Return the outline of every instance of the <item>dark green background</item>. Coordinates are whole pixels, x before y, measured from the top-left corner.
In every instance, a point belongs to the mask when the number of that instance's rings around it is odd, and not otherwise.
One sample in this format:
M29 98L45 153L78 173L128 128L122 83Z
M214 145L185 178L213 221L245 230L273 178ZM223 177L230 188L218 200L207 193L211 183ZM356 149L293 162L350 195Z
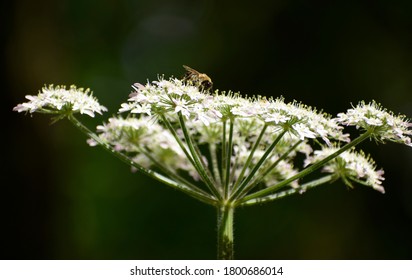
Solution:
M344 111L357 101L375 99L389 109L412 117L412 1L211 1L139 1L123 0L101 1L84 0L42 1L21 0L1 2L2 67L2 94L6 101L1 103L4 129L2 133L1 242L0 254L3 259L214 259L216 239L215 210L139 174L131 173L127 166L99 148L91 148L86 145L84 136L66 121L50 125L49 117L36 115L32 118L11 111L16 104L23 102L25 94L35 94L45 84L74 84L92 89L101 102L111 110L102 117L86 121L92 128L113 114L131 91L130 84L154 79L160 74L180 76L183 72L181 65L186 64L209 74L218 89L240 91L245 94L282 95L289 101L295 99L333 114ZM235 254L238 259L412 259L412 149L403 145L364 143L361 148L372 154L377 164L386 171L385 196L363 186L350 191L340 182L270 204L237 210L235 225Z

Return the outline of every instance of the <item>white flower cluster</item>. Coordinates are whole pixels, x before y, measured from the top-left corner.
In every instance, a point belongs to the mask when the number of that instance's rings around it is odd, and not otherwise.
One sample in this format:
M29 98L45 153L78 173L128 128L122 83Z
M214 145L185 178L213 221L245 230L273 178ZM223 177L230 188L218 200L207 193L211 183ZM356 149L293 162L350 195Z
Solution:
M331 173L342 178L347 185L352 186L349 180L369 186L382 193L386 193L382 185L384 171L381 169L376 171L376 165L372 158L366 156L362 151L358 152L352 149L352 150L344 152L334 159L328 162L323 168L323 172ZM306 158L305 165L312 164L319 161L336 152L339 149L335 147L326 147L323 149L314 151L313 156Z
M182 150L176 142L176 140L169 131L148 117L142 116L139 118L127 117L129 118L116 117L110 118L107 123L96 127L100 138L104 141L112 145L116 151L127 153L132 156L133 160L145 168L149 168L156 164L161 165L175 171L178 170L185 170L193 177L198 179L198 175L187 160ZM88 140L91 147L97 144L94 140Z
M244 201L266 197L286 186L294 188L289 193L298 192L300 179L321 167L326 172L335 174L334 178L340 177L350 187L352 181L367 185L383 193L383 170L377 170L372 159L352 148L370 136L382 142L388 140L412 146L410 124L403 116L397 116L383 109L375 101L368 104L362 103L335 118L297 102L285 103L283 98L269 99L259 96L245 98L238 93L217 91L210 93L176 78L161 79L145 85L135 84L127 102L122 104L118 116L110 118L108 122L97 127L98 135L94 134L73 117L69 118L77 127L90 136L89 145L100 144L136 168L141 168L149 175L211 203L224 199ZM98 103L88 89L49 85L36 96L25 96L29 101L16 106L13 110L19 112L35 112L57 114L57 119L79 113L94 117L95 113L101 114L108 109ZM351 141L348 134L343 133L344 126L353 126L364 129L365 133ZM302 183L302 188L324 182L316 181ZM313 151L313 146L325 148Z
M279 135L285 133L260 167L261 172L266 170L264 179L260 181L266 185L273 185L298 173L294 165L295 158L298 153L308 156L312 150L307 140L318 138L330 145L331 141L349 141L349 137L342 132L343 128L329 116L296 102L286 103L282 98L268 99L262 97L244 98L236 93L227 93L217 91L213 94L202 92L196 87L184 83L178 79L160 80L144 85L134 84L135 91L131 94L128 102L121 105L120 113L130 112L127 119L110 119L109 123L99 127L101 137L116 147L126 151L136 153L135 159L142 165L159 162L166 162L166 158L155 153L167 149L171 159L170 167L188 172L196 179L200 179L188 160L188 156L176 142L187 143L179 123L179 113L184 119L185 125L202 151L202 158L206 166L212 170L213 158L220 160L222 155L222 142L231 138L232 150L230 157L230 181L233 183L247 176ZM174 135L170 132L164 120L167 120L175 131ZM250 180L257 181L262 173L257 172ZM221 173L217 172L213 174L216 181L220 181ZM151 159L141 153L142 149L150 152ZM293 187L298 187L298 181L289 184ZM288 151L293 144L298 144L293 150ZM233 130L229 131L230 123ZM158 143L161 138L163 145ZM254 146L258 139L258 145ZM126 127L125 122L129 123Z
M365 102L361 102L355 107L347 111L347 113L339 113L336 119L338 122L344 125L353 126L367 130L373 130L373 136L379 141L392 141L412 146L411 139L412 131L410 130L411 124L404 116L395 116L392 112L388 112L374 101L367 104Z
M27 95L26 97L30 102L19 104L12 110L19 112L27 112L31 113L35 112L67 115L65 114L77 113L86 114L94 118L95 113L103 114L101 113L108 110L105 107L99 104L96 98L92 96L89 89L77 88L73 85L68 89L64 86L55 86L51 85L47 87L43 87L42 91L37 96Z
M286 129L291 133L296 135L301 140L308 139L321 138L329 145L330 139L348 142L349 136L342 133L343 127L328 115L296 102L287 103L281 98L267 100L266 98L259 96L251 98L244 98L236 93L215 92L214 95L199 91L197 87L185 84L179 79L154 81L144 86L139 84L135 86L136 92L132 93L128 103L122 104L119 112L140 113L150 115L157 115L162 114L174 119L179 112L188 120L208 126L212 123L218 123L233 118L253 119L258 120L273 128L270 130L274 132Z

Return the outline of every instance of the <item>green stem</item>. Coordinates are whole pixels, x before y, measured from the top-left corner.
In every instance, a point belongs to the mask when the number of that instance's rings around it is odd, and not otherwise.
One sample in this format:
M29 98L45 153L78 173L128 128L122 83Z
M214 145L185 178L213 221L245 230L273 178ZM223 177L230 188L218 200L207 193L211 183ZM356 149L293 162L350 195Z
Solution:
M205 196L210 196L210 194L199 188L181 176L180 176L176 170L171 170L165 165L153 157L152 156L148 150L142 149L139 148L139 151L143 154L161 171L167 176L176 181L189 187L193 190Z
M226 176L227 172L226 171L227 165L226 161L227 159L226 152L227 154L226 135L226 120L222 120L222 134L221 155L222 173L222 185L225 190L226 188L227 183L225 182L229 179Z
M233 146L233 141L234 123L232 118L230 118L229 138L229 139L224 160L225 164L225 176L224 174L225 179L225 183L224 187L225 193L225 198L227 198L230 192L229 187L230 189L230 183L229 185L230 179L230 170L232 154ZM226 141L222 144L226 146Z
M178 144L186 156L193 166L195 166L195 162L182 141L178 135L176 131L170 122L166 117L166 116L162 114L161 117L162 120L165 124L168 129L172 134Z
M197 171L211 192L214 196L220 200L223 196L218 192L220 191L216 188L216 184L213 181L212 176L209 174L207 169L194 144L186 126L185 123L183 116L181 112L178 112L179 122L184 135L185 140L187 145L189 149L194 162L194 166Z
M217 222L218 224L218 259L223 260L233 260L234 256L233 229L234 207L229 205L223 205L218 208Z
M242 206L249 206L263 203L268 202L282 198L299 192L305 191L307 190L326 183L331 182L337 179L337 175L331 174L301 185L299 188L294 188L279 192L266 196L253 199L247 201L239 205Z
M351 142L347 144L337 151L322 160L311 165L304 169L300 172L293 176L273 186L269 186L269 187L246 196L239 200L237 204L242 204L247 201L253 199L265 196L272 193L277 190L285 186L298 179L302 178L307 175L313 172L321 167L326 163L339 155L349 149L357 145L366 139L370 137L373 132L371 131L367 131Z
M219 166L217 157L217 153L216 144L214 143L210 143L209 145L209 149L211 160L212 167L213 173L214 178L217 183L220 187L222 186L221 175L219 171Z
M147 169L138 164L124 154L117 151L109 144L101 139L100 137L91 131L72 115L69 115L68 118L75 126L77 128L84 133L89 137L96 141L99 145L112 154L127 164L135 168L140 172L148 176L169 186L180 190L197 199L205 203L212 205L216 205L216 199L212 196L208 194L207 195L198 192L183 184L181 184L152 170Z
M281 161L285 159L290 153L291 152L296 149L297 146L303 142L303 140L300 140L291 147L280 157L270 166L262 172L256 176L256 179L248 186L248 190L246 191L249 191L255 187L264 180L265 176L269 174L279 163Z
M239 186L243 179L245 173L251 162L253 158L253 156L260 143L265 131L266 131L267 125L265 124L262 129L262 130L259 135L253 146L247 159L233 187L233 191L236 193L237 193Z
M286 132L286 130L283 131L283 132L278 135L274 141L265 152L258 162L244 180L241 184L232 195L230 200L236 199L249 191L253 185L248 185L248 184L255 174L263 164L266 160L269 155L273 150Z

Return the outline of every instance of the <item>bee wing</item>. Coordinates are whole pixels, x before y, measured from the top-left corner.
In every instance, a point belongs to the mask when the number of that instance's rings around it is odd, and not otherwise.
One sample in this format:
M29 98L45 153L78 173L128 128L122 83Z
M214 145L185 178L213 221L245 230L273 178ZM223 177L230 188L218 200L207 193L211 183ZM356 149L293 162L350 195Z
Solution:
M194 69L188 66L184 65L183 64L183 68L188 72L194 74L199 75L200 73Z

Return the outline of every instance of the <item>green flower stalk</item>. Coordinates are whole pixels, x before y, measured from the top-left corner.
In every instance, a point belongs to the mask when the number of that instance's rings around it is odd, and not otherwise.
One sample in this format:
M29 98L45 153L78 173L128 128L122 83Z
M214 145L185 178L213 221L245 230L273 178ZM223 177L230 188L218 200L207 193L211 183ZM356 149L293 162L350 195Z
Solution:
M14 110L18 112L36 112L54 114L56 120L66 118L87 135L89 146L99 145L135 169L204 203L215 207L217 212L218 259L234 259L233 221L236 208L268 202L294 194L302 194L309 189L340 179L351 188L355 183L368 186L384 194L382 170L378 170L372 158L361 151L354 150L356 146L367 139L374 139L380 142L392 141L411 146L411 123L403 116L396 116L373 101L369 103L363 102L334 118L327 114L297 102L286 103L283 98L269 99L259 96L245 98L238 93L217 91L210 93L176 78L165 79L161 78L145 85L135 84L127 102L121 104L118 114L99 126L95 132L84 126L74 115L78 113L94 117L95 113L101 114L107 109L100 105L88 90L74 87L54 86L45 87L37 96L26 96L28 102L17 105ZM344 132L346 126L355 126L360 134L352 136ZM306 176L319 170L318 176L306 181Z

